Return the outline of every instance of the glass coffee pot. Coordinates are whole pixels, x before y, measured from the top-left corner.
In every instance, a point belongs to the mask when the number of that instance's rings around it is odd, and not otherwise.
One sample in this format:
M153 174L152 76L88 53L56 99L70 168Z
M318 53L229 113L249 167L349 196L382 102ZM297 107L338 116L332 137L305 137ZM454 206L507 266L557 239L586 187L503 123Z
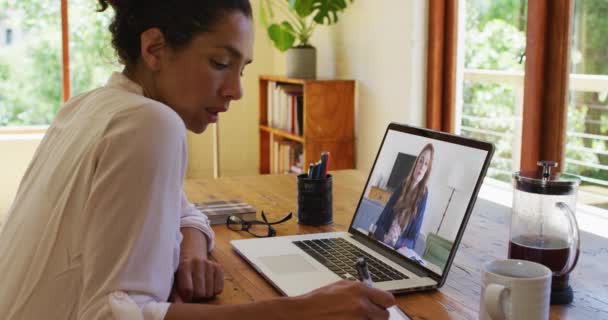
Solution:
M541 263L553 271L551 298L551 304L569 304L573 299L573 292L569 282L569 273L575 268L579 254L579 230L574 212L576 205L577 188L581 180L575 176L564 174L551 174L551 168L557 167L557 162L547 161L541 161L537 164L543 168L538 172L514 172L513 177L514 193L513 197L512 218L510 230L509 258L527 260Z

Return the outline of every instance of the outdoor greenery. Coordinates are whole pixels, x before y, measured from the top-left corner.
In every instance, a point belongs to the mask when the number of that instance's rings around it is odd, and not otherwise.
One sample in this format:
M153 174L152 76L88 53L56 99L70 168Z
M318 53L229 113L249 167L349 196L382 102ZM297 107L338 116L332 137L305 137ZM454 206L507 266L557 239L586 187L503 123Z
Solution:
M575 48L572 52L572 72L582 74L608 75L608 20L608 0L576 0L575 5L575 14L573 44ZM604 92L571 92L568 127L569 132L582 132L595 135L608 136L608 90ZM568 134L568 141L567 158L604 166L608 165L608 141L599 139L582 138ZM572 163L567 163L567 171L600 180L608 181L608 170L583 166Z
M465 68L523 72L525 61L526 0L466 0ZM515 125L515 110L517 93L511 85L474 82L465 82L463 96L463 134L494 142L497 148L489 175L505 181L510 181L510 174L513 170L511 163ZM572 72L576 73L608 75L608 42L605 37L608 32L608 0L576 0L573 40L574 44L571 54ZM606 100L607 93L584 93L576 92L571 94L571 99L568 111L568 133L576 132L608 135L608 104ZM608 157L601 152L608 150L608 144L603 140L583 138L568 134L567 139L567 159L596 164L608 165ZM577 165L567 162L566 170L571 173L608 181L608 171L590 167ZM485 131L467 131L465 127L471 127ZM499 134L487 134L488 130Z
M0 47L0 126L27 125L43 125L51 122L62 102L61 47L60 1L10 0L0 0L0 12L6 13L0 17L0 21L12 22L21 31L20 38L11 46ZM110 12L96 13L96 1L86 0L69 0L70 40L69 44L70 54L71 88L72 96L103 84L117 65L113 50L110 45L109 33L106 29L110 18Z
M524 71L524 63L523 56L525 49L525 30L521 29L525 24L525 2L522 10L520 0L502 0L496 1L466 0L466 24L464 56L465 56L465 69L473 69L511 71ZM493 142L496 148L489 175L500 180L509 181L513 170L512 163L513 137L516 128L515 115L515 108L517 95L512 85L466 81L463 86L462 134L476 138ZM488 135L488 131L495 133Z

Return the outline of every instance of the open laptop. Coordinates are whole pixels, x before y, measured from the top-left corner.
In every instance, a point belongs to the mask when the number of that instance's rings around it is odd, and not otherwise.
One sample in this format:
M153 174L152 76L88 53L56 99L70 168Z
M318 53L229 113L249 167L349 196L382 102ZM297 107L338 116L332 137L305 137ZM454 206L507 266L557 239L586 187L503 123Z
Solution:
M354 263L358 257L366 257L375 287L395 293L440 288L444 283L460 242L494 150L493 144L453 135L391 123L387 129L353 217L348 232L334 232L256 239L232 240L231 246L275 287L284 295L293 296L303 294L341 279L357 279Z

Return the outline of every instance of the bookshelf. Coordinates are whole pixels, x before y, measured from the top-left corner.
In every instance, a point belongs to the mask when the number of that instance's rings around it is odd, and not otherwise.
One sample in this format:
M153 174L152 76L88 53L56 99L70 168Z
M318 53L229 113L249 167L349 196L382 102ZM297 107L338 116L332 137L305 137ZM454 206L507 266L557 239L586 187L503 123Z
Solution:
M320 80L296 79L279 76L264 75L259 77L259 134L260 140L259 149L259 170L260 174L297 172L307 170L309 163L318 161L322 151L329 151L331 155L329 170L346 169L354 169L354 116L355 80Z

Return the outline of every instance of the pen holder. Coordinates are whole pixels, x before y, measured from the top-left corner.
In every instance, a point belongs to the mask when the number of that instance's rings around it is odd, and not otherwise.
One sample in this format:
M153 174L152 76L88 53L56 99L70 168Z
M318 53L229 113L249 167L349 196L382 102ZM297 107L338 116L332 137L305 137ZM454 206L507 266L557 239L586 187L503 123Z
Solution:
M328 174L326 178L322 179L310 179L307 174L301 174L297 176L298 205L297 209L298 217L298 223L308 225L325 225L333 223L332 197L332 176Z

